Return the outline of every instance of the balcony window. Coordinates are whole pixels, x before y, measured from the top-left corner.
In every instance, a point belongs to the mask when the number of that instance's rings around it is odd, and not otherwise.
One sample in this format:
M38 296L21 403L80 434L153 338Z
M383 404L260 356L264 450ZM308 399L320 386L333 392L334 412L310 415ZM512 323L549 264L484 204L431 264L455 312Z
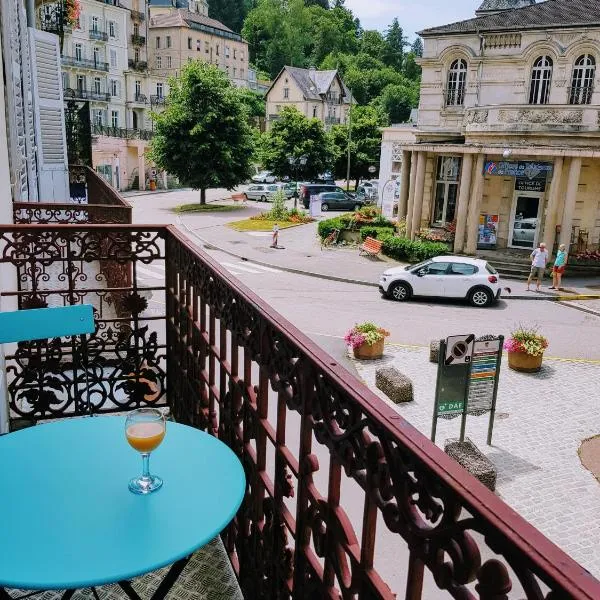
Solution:
M164 96L164 88L163 83L160 82L156 84L156 94L157 98L162 99Z
M104 117L102 109L94 109L93 112L93 121L94 125L101 127L103 126L104 122Z
M569 93L569 104L576 105L591 104L592 96L594 89L594 85L596 65L595 58L589 54L584 54L576 60L573 70L571 86Z
M94 80L94 91L96 94L100 94L101 92L101 80L99 77L95 77Z
M465 97L467 73L467 64L465 60L457 59L451 65L448 73L446 95L445 102L446 106L463 106Z
M111 78L110 83L110 90L111 96L116 97L118 97L118 81Z
M85 76L83 75L77 75L77 90L81 92L85 89L86 85Z
M99 20L97 16L93 16L92 19L91 30L94 32L98 32L99 30Z
M76 44L75 45L75 58L77 61L81 61L83 57L83 55L82 44L78 43Z
M433 224L443 225L454 222L460 175L461 161L460 157L439 157L437 167L436 176L435 199L433 215Z
M119 113L117 110L113 110L112 112L111 110L111 124L113 128L118 128L119 126Z
M134 51L134 60L137 64L140 60L140 51L137 47Z
M138 97L141 93L141 81L137 80L135 82L135 96Z
M535 62L532 71L529 98L529 104L535 105L538 104L547 104L549 100L553 68L553 60L548 56L541 56Z

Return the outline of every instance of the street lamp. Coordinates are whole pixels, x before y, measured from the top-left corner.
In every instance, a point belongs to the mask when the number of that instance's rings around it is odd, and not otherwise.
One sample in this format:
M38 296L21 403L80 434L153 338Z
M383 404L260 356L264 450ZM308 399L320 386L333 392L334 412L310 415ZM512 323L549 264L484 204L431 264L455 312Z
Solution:
M294 209L297 209L298 193L298 186L297 188L298 181L298 177L299 167L305 166L307 162L307 156L303 155L303 156L297 158L293 156L288 156L288 161L292 169L292 173L295 173L295 177L296 189L294 195Z

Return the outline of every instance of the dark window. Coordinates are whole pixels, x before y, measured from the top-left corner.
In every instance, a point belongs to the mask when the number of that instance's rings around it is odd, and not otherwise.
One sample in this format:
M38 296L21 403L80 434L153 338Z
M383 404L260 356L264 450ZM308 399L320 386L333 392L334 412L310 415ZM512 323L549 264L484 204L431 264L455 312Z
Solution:
M445 102L446 106L462 106L464 102L466 88L467 70L467 62L461 59L457 59L452 63L448 72L446 95Z
M436 176L435 199L433 215L433 224L443 225L453 222L455 218L456 206L457 201L461 167L461 157L445 157L443 156L438 158Z
M451 263L450 274L461 275L472 275L474 274L479 270L473 265L461 263Z
M190 37L188 37L188 49L192 50L192 38Z
M428 265L427 270L427 274L432 275L443 275L447 274L449 263L439 262L433 262Z
M572 75L571 87L569 91L569 104L576 105L591 104L594 85L596 65L595 58L589 54L584 54L576 60Z
M553 69L553 60L548 56L543 56L538 58L535 62L532 70L529 99L529 104L547 104L549 100Z

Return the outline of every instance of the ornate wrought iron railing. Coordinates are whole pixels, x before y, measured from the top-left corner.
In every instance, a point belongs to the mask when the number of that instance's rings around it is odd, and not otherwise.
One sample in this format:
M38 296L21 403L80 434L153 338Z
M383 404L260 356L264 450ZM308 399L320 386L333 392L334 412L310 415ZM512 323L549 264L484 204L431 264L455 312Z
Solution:
M92 134L111 137L117 137L125 139L134 139L149 140L153 137L153 132L149 130L133 129L107 126L94 124L92 127Z
M146 71L148 67L148 65L146 61L137 61L133 59L129 59L128 64L130 69L134 69L132 70L143 72L141 71Z
M235 451L244 465L248 484L242 507L223 536L247 599L343 599L442 598L495 600L511 598L595 600L600 597L600 583L466 472L329 356L171 226L0 226L0 266L14 269L15 288L0 290L2 300L17 299L20 308L56 303L70 304L93 301L99 327L86 345L90 400L96 412L109 412L149 404L168 404L177 420L217 435ZM83 411L84 376L69 357L81 350L78 339L22 344L6 360L12 415L35 419L63 416Z
M87 69L109 72L109 63L103 61L99 61L94 59L88 59L78 58L75 56L69 56L62 54L61 61L64 66L68 66L79 67Z

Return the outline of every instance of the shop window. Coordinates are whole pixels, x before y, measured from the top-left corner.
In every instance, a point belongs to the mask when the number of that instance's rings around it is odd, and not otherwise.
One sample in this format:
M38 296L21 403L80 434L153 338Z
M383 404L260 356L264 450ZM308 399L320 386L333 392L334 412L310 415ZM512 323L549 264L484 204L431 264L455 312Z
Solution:
M532 71L531 78L529 100L529 104L535 105L538 104L547 104L549 100L553 68L553 60L548 56L541 56L535 62Z
M460 157L439 157L437 165L436 176L435 197L433 217L433 224L438 225L443 225L451 223L455 220L456 206L458 195L458 190L460 177L461 161Z
M457 59L451 65L448 73L447 86L445 97L446 106L462 106L464 102L466 88L467 70L467 64L465 60Z
M594 89L594 84L596 65L595 58L589 54L584 54L576 60L573 70L571 86L569 93L569 103L573 105L591 104L592 96Z

